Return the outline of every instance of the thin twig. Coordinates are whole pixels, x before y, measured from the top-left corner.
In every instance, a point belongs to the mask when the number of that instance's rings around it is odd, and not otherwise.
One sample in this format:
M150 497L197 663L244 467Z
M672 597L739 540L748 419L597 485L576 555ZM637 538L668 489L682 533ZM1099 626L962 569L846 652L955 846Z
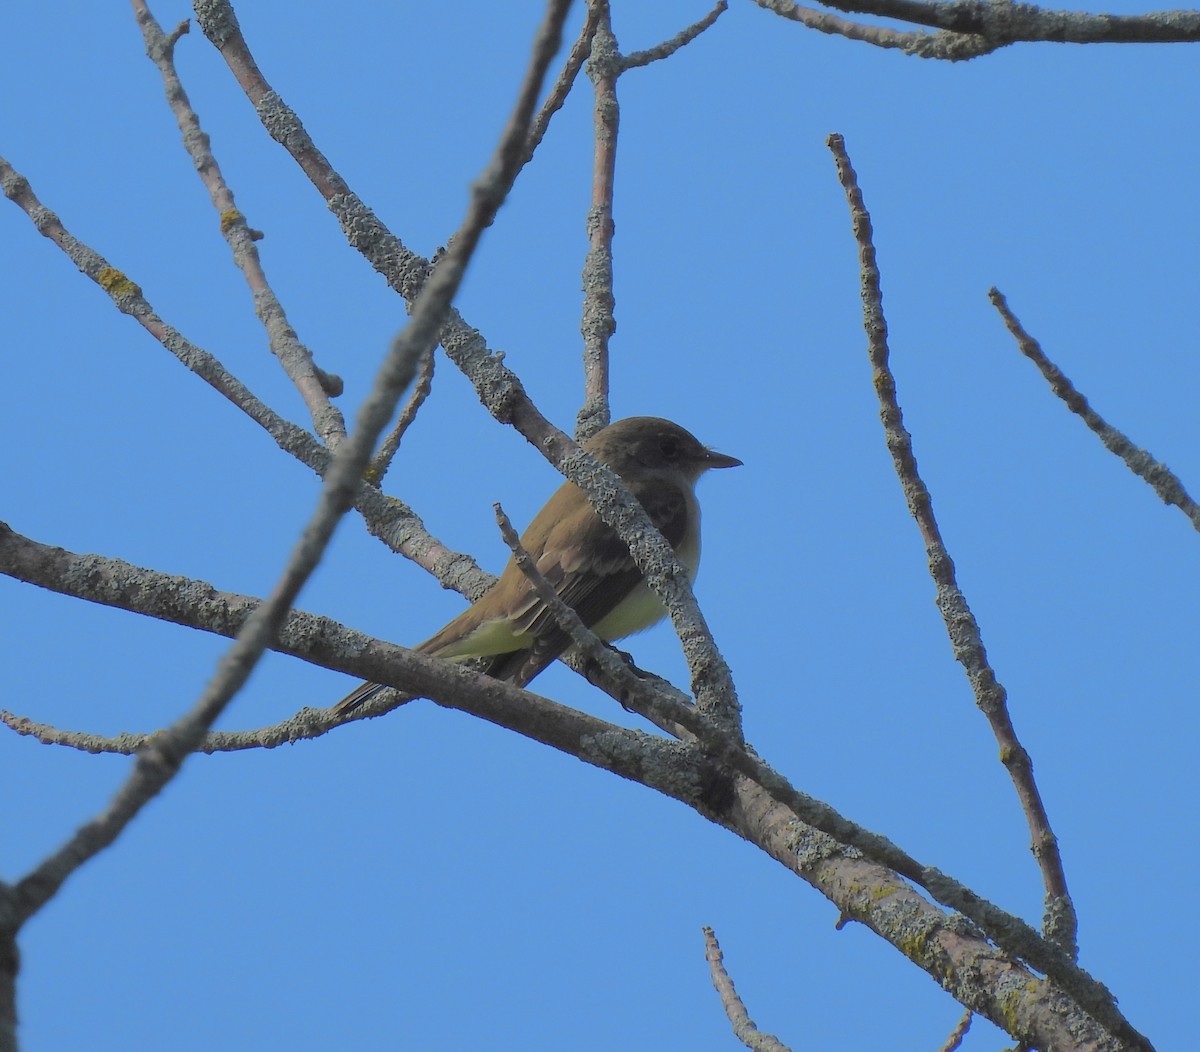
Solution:
M975 1014L968 1009L963 1015L952 1032L948 1036L939 1052L957 1052L969 1030Z
M743 1002L737 993L734 984L723 963L723 954L712 928L705 925L702 929L705 939L705 957L708 962L713 984L719 995L724 1010L732 1026L735 1036L745 1045L756 1052L790 1052L789 1048L772 1035L761 1032L751 1020Z
M854 22L839 16L800 5L793 0L754 0L761 7L816 31L870 44L885 49L897 49L916 57L957 61L978 57L996 50L1009 42L993 42L979 35L942 31L930 33L922 31L900 31L884 26Z
M945 623L956 658L964 668L978 707L987 719L1000 748L1000 759L1009 773L1031 833L1031 847L1041 871L1045 892L1044 929L1047 937L1074 958L1077 954L1077 918L1070 898L1061 855L1034 777L1030 757L1019 741L1007 707L1006 693L989 664L979 627L956 580L955 569L934 516L931 496L919 473L910 435L905 428L890 367L886 324L870 219L841 135L831 135L828 140L849 205L860 260L864 325L886 440L910 513L920 529L937 595L937 605Z
M386 437L373 458L365 476L372 485L380 486L400 445L402 438L415 419L417 413L431 392L435 363L435 355L432 349L420 359L416 382L393 428Z
M342 380L316 367L311 351L300 341L266 275L255 242L257 234L251 230L243 213L238 209L199 120L182 85L174 61L174 44L187 31L188 23L183 21L170 36L166 36L144 0L132 0L135 17L142 31L147 53L162 77L166 98L180 129L182 141L218 215L220 229L231 250L234 263L241 270L252 295L254 308L267 333L269 346L309 409L316 434L332 449L345 435L345 424L341 412L330 402L330 395L341 394Z
M685 28L671 38L651 48L630 53L621 59L622 71L643 66L668 58L681 48L689 44L715 23L728 8L728 0L719 0L714 8L700 20Z
M551 119L562 107L572 88L579 72L590 53L592 38L596 28L595 11L589 6L585 22L575 43L569 53L557 80L531 125L524 164L532 159L548 128Z
M1135 446L1122 432L1109 424L1092 409L1087 399L1044 353L1039 343L1024 328L1009 308L1006 299L997 288L989 290L989 299L1001 315L1007 328L1017 341L1020 351L1035 364L1055 394L1096 434L1107 449L1122 460L1131 471L1149 485L1164 503L1178 507L1191 521L1195 529L1200 530L1200 507L1189 495L1178 477L1148 452Z

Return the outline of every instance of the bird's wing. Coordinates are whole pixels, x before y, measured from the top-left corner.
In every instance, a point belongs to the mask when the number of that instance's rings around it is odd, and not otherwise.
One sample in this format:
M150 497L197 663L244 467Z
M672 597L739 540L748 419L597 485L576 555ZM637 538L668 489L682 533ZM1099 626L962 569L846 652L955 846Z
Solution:
M580 508L579 514L557 523L540 524L535 520L524 539L527 549L536 554L538 569L567 605L573 608L587 626L599 624L643 579L622 539L596 516L590 505ZM495 678L509 679L523 685L555 659L569 645L569 638L531 586L521 592L520 602L507 612L515 627L536 637L531 648L497 657L488 671ZM687 534L692 505L679 487L658 485L636 494L653 522L672 546L677 548ZM508 569L522 573L515 565Z

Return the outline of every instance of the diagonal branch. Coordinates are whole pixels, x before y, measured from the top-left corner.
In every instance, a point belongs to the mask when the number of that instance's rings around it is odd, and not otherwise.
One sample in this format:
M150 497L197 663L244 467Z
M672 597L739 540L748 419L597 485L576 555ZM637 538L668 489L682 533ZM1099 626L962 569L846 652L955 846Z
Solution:
M255 244L256 235L238 209L211 148L209 137L204 133L181 82L174 61L175 44L188 27L186 21L166 36L144 0L132 0L136 19L142 31L147 53L162 77L166 97L180 130L182 141L219 217L220 230L231 250L234 263L241 270L252 295L255 310L267 333L269 346L308 407L316 432L331 449L346 435L342 413L330 402L330 395L341 394L342 380L317 368L310 350L300 341L267 278Z
M885 49L897 49L918 57L952 60L963 60L983 55L998 49L1003 44L991 42L980 36L942 31L930 34L922 31L899 31L883 26L855 22L830 13L803 6L792 0L754 0L762 7L785 18L820 32L870 44Z
M671 38L651 48L630 53L621 58L622 71L647 65L668 58L680 49L693 41L714 24L717 20L728 8L728 0L718 0L713 9L701 19L685 28Z
M1031 4L994 4L984 0L956 0L949 2L934 0L820 0L824 6L852 14L862 14L926 26L963 36L980 38L992 50L1016 42L1099 43L1175 43L1200 41L1200 12L1193 10L1170 10L1134 15L1120 15L1047 9ZM754 0L762 7L790 17L791 0ZM939 55L948 58L970 56Z
M1040 345L1024 328L1009 308L1006 299L996 288L989 290L989 298L1001 315L1007 328L1016 339L1021 352L1035 364L1055 394L1099 437L1105 448L1120 458L1132 472L1148 484L1165 504L1176 506L1187 516L1196 529L1200 531L1200 506L1190 497L1179 478L1164 464L1152 457L1148 452L1137 447L1119 430L1113 427L1092 409L1088 401L1054 363L1047 358Z
M754 0L760 7L816 30L887 48L898 48L915 57L956 61L973 59L1018 42L1115 43L1172 43L1200 41L1200 12L1179 10L1128 16L1043 9L1028 3L992 3L987 0L957 0L948 3L935 0L821 0L824 6L845 12L884 18L933 27L938 33L901 32L885 27L851 21L797 4L794 0Z
M756 1052L790 1052L789 1048L772 1035L761 1032L752 1021L724 965L723 954L712 928L707 926L702 929L705 939L705 957L709 964L712 981L720 997L723 1008L732 1026L735 1036L745 1045Z
M585 22L576 41L568 55L559 76L531 125L524 163L532 159L548 128L550 120L561 108L565 102L580 70L589 56L596 23L594 11L589 7Z
M435 356L432 347L420 360L416 383L395 424L384 440L373 458L366 475L367 480L376 487L380 485L388 470L404 435L415 419L417 413L431 392L435 365Z
M828 140L849 205L860 258L864 325L886 440L910 513L920 529L937 595L937 606L944 620L956 658L964 668L978 707L987 719L1000 748L1001 759L1015 787L1032 839L1031 847L1041 871L1045 892L1044 928L1048 937L1073 957L1077 955L1077 921L1057 843L1035 781L1030 757L1019 741L1007 707L1007 695L989 663L979 627L956 580L955 568L936 523L930 494L919 474L910 434L906 431L889 362L886 320L883 311L879 272L873 244L871 222L841 135L832 135Z
M830 897L847 915L865 920L907 956L945 983L944 960L924 943L892 928L888 909L875 898L840 900L796 862L797 839L784 831L777 842L766 831L783 811L820 840L803 840L824 858L831 843L849 859L867 858L886 871L888 887L915 884L986 933L1014 960L1025 960L1050 977L1093 1016L1118 1032L1136 1034L1116 1011L1109 992L1019 918L1010 915L935 868L924 865L890 841L854 823L829 806L801 792L737 739L724 736L686 705L676 709L689 724L686 745L700 767L694 779L679 772L643 784L679 799L764 849ZM338 671L419 694L510 729L628 778L643 779L575 748L575 730L550 732L546 727L579 727L571 710L467 670L348 630L328 619L294 611L284 624L273 649ZM78 555L25 538L0 524L0 572L54 591L217 634L235 637L260 601L215 591L211 586L97 556ZM285 723L259 730L206 738L200 748L208 752L267 746L319 736L341 721L328 710L305 709ZM726 814L731 771L735 783L757 801L750 812ZM377 715L411 699L382 693L361 716ZM125 751L137 741L100 739L87 743L107 751ZM5 721L14 729L40 734L47 731L10 715ZM620 737L606 739L616 752L618 741L633 742ZM602 724L588 724L587 735L597 734ZM72 732L50 731L50 741ZM974 1004L952 985L963 1004Z

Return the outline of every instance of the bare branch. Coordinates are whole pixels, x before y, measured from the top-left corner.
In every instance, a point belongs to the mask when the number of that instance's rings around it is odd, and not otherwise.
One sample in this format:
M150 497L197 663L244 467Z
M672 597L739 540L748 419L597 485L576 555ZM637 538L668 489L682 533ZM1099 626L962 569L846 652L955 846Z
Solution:
M341 379L316 368L311 351L300 341L267 278L255 244L256 236L239 210L212 151L209 137L204 133L181 82L174 61L174 43L188 29L185 21L167 38L143 0L132 0L136 18L143 34L147 52L162 76L165 93L182 135L182 141L218 215L220 228L232 252L233 260L243 274L251 292L255 310L267 333L269 346L308 407L316 433L332 449L345 434L343 414L330 402L330 396L342 393Z
M431 391L435 365L435 356L432 348L420 360L417 378L412 391L393 428L381 444L366 473L367 481L376 486L380 485L388 470L404 435Z
M833 24L812 24L815 13L799 7L791 0L755 0L761 7L825 32L833 32L880 46L899 47L915 56L953 60L972 58L1017 42L1102 43L1161 43L1200 41L1200 12L1180 10L1133 15L1096 14L1044 9L1028 3L992 3L987 0L956 0L950 3L927 0L822 0L825 6L849 13L889 18L943 30L936 34L899 34L910 39L899 41L887 31L877 35L868 26L854 25L855 33Z
M816 31L867 43L884 49L897 49L918 57L953 60L963 60L979 56L998 49L1002 45L990 42L979 36L946 32L928 33L920 31L901 32L887 27L854 22L829 13L802 6L792 0L754 0L762 7Z
M532 123L524 163L528 163L543 139L551 119L560 110L589 54L596 25L595 12L590 6L579 36L573 46L553 87Z
M963 1015L954 1029L948 1036L939 1052L956 1052L970 1028L974 1015L969 1009Z
M617 78L625 71L669 56L710 27L727 7L727 0L721 0L707 16L657 47L628 56L621 55L612 28L609 0L588 0L588 22L592 35L587 71L594 87L592 199L586 222L589 245L582 273L584 297L581 325L583 339L584 401L576 416L575 437L581 443L612 421L609 399L610 363L609 341L616 330L613 284L613 204L619 118L619 104L616 90Z
M1105 448L1120 458L1132 472L1148 484L1165 504L1177 506L1191 521L1195 529L1200 530L1200 508L1187 492L1179 478L1164 464L1156 460L1148 452L1137 447L1120 431L1109 424L1092 409L1088 401L1054 363L1044 353L1038 341L1031 337L1008 307L1006 299L999 290L992 288L988 296L1001 315L1008 329L1016 339L1021 352L1035 364L1055 394L1099 437Z
M272 650L345 673L394 686L396 691L379 696L350 719L367 718L422 695L514 730L546 744L578 756L582 741L594 735L635 733L589 716L576 721L572 710L454 664L347 629L327 618L294 610L283 620ZM0 523L0 572L63 594L235 639L264 604L258 598L219 591L204 582L170 575L99 556L78 554L32 541ZM304 708L286 722L254 731L209 733L195 748L208 753L274 746L320 736L333 727L352 720L336 717L330 708ZM133 753L154 742L163 732L107 738L63 731L6 712L3 721L12 729L50 744L61 744L96 752Z
M631 53L621 60L622 70L640 67L669 57L681 48L690 43L715 23L719 16L728 9L728 0L718 0L716 6L704 17L681 31L673 37L651 48Z
M251 392L214 357L189 341L159 318L137 284L112 265L100 254L78 240L65 229L57 215L42 204L23 175L15 171L7 161L0 157L0 183L6 196L25 212L38 231L60 248L81 272L105 292L119 311L132 317L184 365L263 428L285 450L299 456L296 449L310 443L317 447L309 434L277 414Z
M324 478L332 462L332 454L307 431L279 415L226 369L219 360L158 318L139 286L87 245L77 240L64 228L56 214L41 204L26 179L0 156L0 189L25 212L39 231L58 246L81 272L107 293L117 309L131 316L183 365L258 424L283 450ZM359 487L354 506L362 513L370 534L427 570L446 587L455 589L474 601L494 582L494 578L482 571L471 557L448 548L429 533L418 515L405 504L366 484Z
M1001 761L1009 773L1031 833L1031 848L1041 870L1045 893L1044 926L1047 936L1074 958L1077 954L1077 923L1058 846L1035 781L1030 757L1019 741L1007 707L1007 694L989 663L979 627L956 580L955 569L935 519L931 496L919 473L910 434L905 429L891 370L879 272L872 240L872 225L841 135L832 135L828 140L849 205L860 260L864 325L886 440L910 513L920 529L937 595L937 606L944 619L956 659L963 666L978 706L987 719L1000 748Z
M751 1019L723 963L723 954L712 928L706 926L702 929L705 939L705 957L709 964L713 984L720 996L722 1006L732 1026L735 1036L749 1048L761 1052L790 1052L789 1048L773 1036L760 1032Z

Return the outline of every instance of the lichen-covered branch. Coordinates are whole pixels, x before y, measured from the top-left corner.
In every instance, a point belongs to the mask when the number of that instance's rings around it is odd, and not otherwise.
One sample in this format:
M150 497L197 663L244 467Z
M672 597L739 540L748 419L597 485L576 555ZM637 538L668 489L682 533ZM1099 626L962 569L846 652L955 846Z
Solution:
M827 805L802 793L738 740L721 734L699 715L665 699L661 708L648 707L649 713L678 715L706 775L700 797L678 797L772 853L770 845L725 810L731 784L754 790L807 828L882 867L893 881L924 887L936 901L968 918L1015 960L1026 960L1050 977L1096 1017L1127 1028L1106 990L1019 918L1011 916L936 869L923 864L886 839L849 820ZM274 649L370 681L389 684L410 694L381 694L358 716L378 715L418 694L501 725L590 762L596 760L573 750L573 731L557 738L546 729L571 722L570 710L455 666L351 631L327 619L294 611L281 627ZM65 594L230 637L235 637L260 601L219 592L208 585L93 555L79 555L25 538L0 523L0 573ZM305 709L288 721L270 728L208 736L197 748L209 752L274 745L320 735L341 721L328 710ZM123 752L141 744L141 739L81 739L10 716L5 721L13 728L52 742ZM626 778L633 774L599 763ZM890 938L910 957L912 949ZM645 784L676 796L658 783Z
M160 72L166 97L180 130L183 143L219 217L219 228L230 248L234 263L243 274L252 295L254 308L268 335L268 344L309 409L315 432L332 449L346 433L342 415L329 398L342 392L342 380L316 367L311 351L299 339L268 280L255 244L257 235L235 203L234 198L179 77L174 60L175 45L188 28L188 22L181 23L170 35L165 34L143 0L133 0L134 12L145 42L147 53Z
M1122 460L1130 470L1149 485L1164 503L1178 507L1190 520L1196 530L1200 530L1200 506L1190 497L1179 478L1164 464L1136 445L1118 429L1107 423L1091 406L1087 398L1081 394L1059 367L1046 356L1040 345L1024 328L1009 308L1006 299L1000 291L994 288L989 291L989 298L1000 314L1022 353L1034 363L1049 384L1053 393L1095 433L1107 449Z
M724 964L723 954L712 928L705 926L703 930L705 941L705 956L710 968L711 978L736 1037L749 1048L758 1052L790 1052L787 1046L772 1035L761 1032L751 1020L743 1002L738 994Z
M1120 15L1044 9L1028 3L993 3L988 0L820 0L823 6L848 13L880 17L934 28L938 32L898 31L891 28L850 21L788 0L754 0L759 6L813 29L886 48L897 48L917 57L956 61L976 58L1012 44L1026 42L1049 42L1087 44L1112 43L1179 43L1200 41L1200 12L1185 10L1162 11L1136 15Z
M1033 774L1031 759L1018 738L1007 707L1007 693L990 665L977 622L957 582L955 568L938 527L929 492L918 470L911 437L904 425L889 361L888 335L870 219L841 135L832 135L829 142L850 209L854 235L859 247L864 325L885 437L910 513L920 530L937 594L937 605L947 628L955 656L966 673L980 711L985 715L1000 747L1001 760L1010 775L1031 834L1031 847L1041 871L1045 892L1044 926L1047 937L1073 957L1077 954L1077 921L1056 839Z

